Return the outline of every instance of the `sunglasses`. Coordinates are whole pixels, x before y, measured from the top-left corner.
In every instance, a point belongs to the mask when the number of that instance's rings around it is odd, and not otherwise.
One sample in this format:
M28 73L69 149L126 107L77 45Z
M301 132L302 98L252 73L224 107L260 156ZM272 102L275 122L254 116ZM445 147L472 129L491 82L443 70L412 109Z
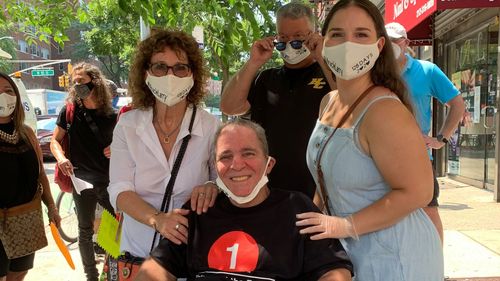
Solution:
M149 70L154 76L159 77L165 76L167 75L169 70L172 69L172 74L180 78L187 77L190 73L190 65L186 64L179 63L172 66L168 66L167 64L163 63L153 63L152 65L151 63Z
M302 48L304 40L293 40L289 42L292 48L297 50ZM273 43L275 47L278 51L284 51L286 48L287 42L283 42L275 41Z

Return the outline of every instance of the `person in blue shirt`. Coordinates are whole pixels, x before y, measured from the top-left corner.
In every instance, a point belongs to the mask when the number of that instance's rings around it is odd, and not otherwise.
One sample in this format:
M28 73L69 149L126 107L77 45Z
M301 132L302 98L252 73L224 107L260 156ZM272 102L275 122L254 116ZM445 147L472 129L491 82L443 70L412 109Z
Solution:
M418 60L407 54L408 47L410 42L405 29L402 25L396 22L392 22L385 26L388 35L391 40L397 62L400 68L403 79L407 85L413 105L416 118L420 128L426 144L429 149L439 149L443 148L456 129L464 114L465 106L463 99L458 90L438 66L428 61ZM440 102L450 108L443 125L438 131L439 133L435 136L429 136L431 125L431 102L432 98L436 98ZM443 240L443 226L438 211L439 186L434 172L434 195L428 206L424 209L436 227L442 240ZM432 157L429 150L429 155L432 161Z

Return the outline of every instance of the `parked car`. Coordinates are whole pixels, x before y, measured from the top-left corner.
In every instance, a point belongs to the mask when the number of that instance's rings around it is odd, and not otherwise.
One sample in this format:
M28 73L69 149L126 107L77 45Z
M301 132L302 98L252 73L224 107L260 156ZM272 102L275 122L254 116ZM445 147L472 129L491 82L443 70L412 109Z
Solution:
M54 129L55 129L57 119L57 115L43 115L39 117L37 123L37 137L41 147L43 156L45 158L49 158L53 159L54 158L50 150L50 144Z

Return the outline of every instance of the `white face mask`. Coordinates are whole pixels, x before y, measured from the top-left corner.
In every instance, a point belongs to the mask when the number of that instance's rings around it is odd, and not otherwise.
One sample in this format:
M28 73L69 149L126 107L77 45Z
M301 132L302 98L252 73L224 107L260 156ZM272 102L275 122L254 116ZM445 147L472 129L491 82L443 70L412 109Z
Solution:
M360 44L347 41L341 44L329 47L323 46L322 56L329 67L338 78L345 80L350 80L361 76L372 69L379 55L379 50L377 44L378 41L372 44Z
M193 76L189 76L181 78L174 75L169 75L158 77L151 75L148 72L146 80L146 84L156 98L156 99L168 106L172 106L178 103L186 97L194 84Z
M10 95L6 93L0 93L0 117L5 117L10 116L13 112L15 108L17 97L15 96Z
M219 188L226 194L226 196L233 200L237 203L240 204L244 204L249 202L253 200L258 194L261 189L267 184L268 180L267 173L266 175L267 168L271 159L269 156L262 177L253 189L251 193L246 196L238 196L231 192L229 188L225 185L219 175L217 179L216 178L216 183Z
M301 62L310 55L310 51L309 50L303 43L302 48L298 49L294 49L290 44L290 42L287 42L286 46L286 50L280 51L280 53L282 57L287 63L292 64L297 64Z
M396 58L396 60L400 58L402 51L400 46L399 45L392 42L391 42L395 58Z

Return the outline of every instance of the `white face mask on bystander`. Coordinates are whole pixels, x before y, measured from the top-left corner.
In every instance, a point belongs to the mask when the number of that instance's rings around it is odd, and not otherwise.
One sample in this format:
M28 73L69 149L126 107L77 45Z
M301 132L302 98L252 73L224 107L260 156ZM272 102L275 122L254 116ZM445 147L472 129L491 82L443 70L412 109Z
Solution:
M286 50L280 51L280 53L283 59L288 63L293 65L301 62L305 59L310 55L310 51L309 50L305 45L306 44L302 44L302 47L299 49L295 49L291 46L290 42L287 42L286 46Z
M391 42L393 48L394 56L396 60L399 59L402 53L401 47L397 44L393 42Z
M15 96L10 95L6 93L0 93L0 117L5 117L9 116L13 113L17 101L17 97Z
M158 77L153 75L147 74L146 83L147 85L157 100L169 106L173 106L181 101L186 98L194 84L193 76L182 77L178 77L174 75L169 74L164 76Z
M345 80L349 80L358 78L372 69L379 55L378 41L372 44L361 44L348 41L337 45L326 47L328 46L323 46L323 58L336 77Z

